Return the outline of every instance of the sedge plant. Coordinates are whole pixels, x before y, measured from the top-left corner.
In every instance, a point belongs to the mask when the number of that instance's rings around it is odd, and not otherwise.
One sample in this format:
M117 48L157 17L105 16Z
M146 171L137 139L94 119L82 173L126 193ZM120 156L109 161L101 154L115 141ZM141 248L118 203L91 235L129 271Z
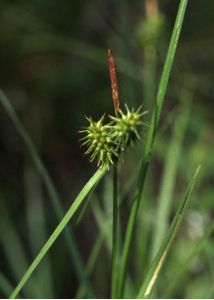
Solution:
M112 94L114 102L115 114L106 121L104 114L98 121L94 121L91 117L87 118L89 124L82 132L82 144L87 147L86 154L90 156L90 162L97 161L98 168L94 175L89 180L72 203L66 214L62 218L59 224L44 245L11 294L10 298L16 298L39 264L59 236L67 226L70 221L86 197L110 168L113 168L113 208L112 245L111 298L123 298L127 269L127 265L138 211L142 196L145 179L152 152L158 126L160 116L164 101L169 78L182 26L188 0L181 0L166 59L157 93L156 102L149 125L148 135L145 147L145 152L142 159L141 168L139 173L137 189L132 201L121 257L119 260L118 225L118 164L122 155L129 147L134 145L140 138L144 125L142 118L145 113L141 107L137 109L131 109L125 104L125 109L120 107L116 77L116 69L114 60L110 51L109 58L110 74L112 86ZM171 227L146 277L143 281L138 297L142 297L149 296L160 269L164 261L179 225L185 209L197 175L198 170L192 180L183 201L176 214ZM120 266L120 272L118 272L118 266ZM8 103L5 108L8 109ZM14 119L17 124L17 120Z
M132 107L131 111L126 104L125 107L125 112L120 108L119 95L116 71L116 65L111 50L108 50L109 71L110 75L112 91L112 96L114 104L115 116L110 116L108 124L103 124L104 120L104 114L97 123L91 119L93 118L87 118L89 123L88 127L81 131L84 135L82 139L84 145L88 147L86 154L90 154L90 161L97 159L99 167L107 166L108 169L113 164L113 215L112 238L112 256L111 263L112 267L111 276L112 283L111 284L111 297L115 298L117 294L117 284L118 276L117 272L118 268L118 161L121 153L125 151L128 146L133 144L140 139L140 135L143 127L142 116L148 112L146 111L142 112L140 107L135 111Z

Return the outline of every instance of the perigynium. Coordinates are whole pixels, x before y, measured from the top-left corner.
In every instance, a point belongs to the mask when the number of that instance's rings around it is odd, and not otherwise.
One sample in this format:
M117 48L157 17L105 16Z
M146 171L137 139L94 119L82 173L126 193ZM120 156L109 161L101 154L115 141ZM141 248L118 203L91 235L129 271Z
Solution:
M92 120L92 118L91 117L87 118L89 125L85 130L79 131L82 133L87 134L80 140L84 141L82 145L87 145L88 149L85 153L90 155L90 161L92 162L96 157L98 162L98 166L102 166L107 165L109 166L117 159L118 155L116 151L116 146L112 137L111 130L112 132L112 126L110 125L103 125L103 123L104 115L103 115L100 120L96 122Z
M103 124L104 118L104 114L98 122L93 121L91 117L86 118L90 124L83 130L79 132L86 135L81 139L83 141L82 145L86 145L88 148L85 154L90 155L90 163L96 159L97 159L98 166L102 167L107 164L108 168L115 162L119 160L120 153L125 151L128 146L132 145L138 141L142 132L143 126L145 123L142 122L142 117L147 111L142 111L140 106L136 111L133 107L131 111L126 104L125 106L126 110L124 113L120 108L116 116L109 116L110 120L107 124Z
M120 108L118 111L118 115L116 116L110 116L110 119L113 121L114 125L112 129L113 138L120 149L120 151L124 151L125 150L127 146L132 145L136 142L140 140L140 137L142 133L143 125L146 125L145 124L142 120L142 116L148 112L146 111L142 112L142 108L141 106L135 111L133 107L130 111L127 105L125 104L126 111L124 113Z

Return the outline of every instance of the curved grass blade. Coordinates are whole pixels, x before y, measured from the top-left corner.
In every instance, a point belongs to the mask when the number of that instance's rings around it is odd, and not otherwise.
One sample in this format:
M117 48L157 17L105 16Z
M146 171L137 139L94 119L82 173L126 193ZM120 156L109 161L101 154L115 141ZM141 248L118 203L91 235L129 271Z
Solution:
M173 281L171 281L169 285L168 284L164 293L163 298L167 299L171 297L172 296L170 296L176 287L180 282L180 281L183 277L187 271L192 261L202 250L205 246L210 236L214 231L214 222L212 222L208 227L205 232L203 236L196 244L193 248L191 252L188 256L184 261L176 274L172 275L174 276Z
M191 180L186 192L183 200L179 208L178 209L171 225L168 233L159 251L155 257L149 270L144 281L143 282L139 292L137 298L141 299L148 298L151 294L154 285L157 279L158 279L159 273L167 256L178 229L179 229L182 220L187 206L190 199L190 196L197 178L200 169L200 165L196 171Z
M22 124L16 112L6 96L0 88L0 102L10 117L16 128L18 132L23 140L28 151L35 165L37 170L43 181L49 194L50 199L58 219L59 222L64 214L63 208L62 208L59 196L49 175L47 170L42 162L32 141L26 130ZM68 230L67 227L64 232L65 238L74 268L76 272L78 279L82 282L85 287L85 289L89 298L93 298L94 294L86 276L85 276L83 264L77 247L73 231L71 225Z
M27 268L29 263L25 247L20 237L14 224L13 220L8 213L7 208L1 198L0 201L1 201L0 216L1 214L0 223L1 228L0 235L0 243L5 254L5 257L10 269L14 279L18 281ZM40 282L38 276L34 276L31 281L30 284L23 289L23 296L30 299L34 294L37 299L42 296L41 290L42 289L38 288Z
M75 226L78 226L81 222L85 216L88 211L90 210L91 206L89 205L91 202L92 197L93 199L94 192L96 188L96 184L91 190L81 210L78 217L77 216L77 220L75 222Z
M111 298L116 298L118 275L119 260L118 258L119 252L118 254L119 250L118 229L119 231L118 224L118 174L118 165L116 162L113 168L113 212L112 219L113 217L112 224L112 247L111 268Z
M99 234L92 250L89 256L86 267L85 271L88 276L91 274L95 266L99 253L101 249L102 245L104 245L110 257L111 257L111 237L112 215L112 211L113 207L107 208L105 214L99 205L96 195L93 195L95 199L93 199L93 211L96 222L99 230ZM118 210L124 200L127 193L133 185L133 184L136 179L136 173L132 173L126 183L122 188L120 192L120 198L118 202ZM79 286L75 299L76 298L83 298L85 294L84 291L83 286ZM106 200L111 196L109 190L108 185L106 187L107 191ZM128 276L127 286L129 287L131 281ZM87 201L92 208L91 200L87 199ZM92 189L88 197L89 198L93 189Z
M36 171L32 163L27 159L24 168L24 178L26 205L26 217L27 227L31 250L32 256L34 257L48 238L48 234L46 226L45 210L44 205L44 201L42 191L42 183L41 179L39 175ZM40 290L41 297L50 298L54 298L53 279L51 269L51 265L50 258L48 255L38 271L37 279L38 283L37 286L37 290ZM19 275L18 279L19 281L20 277ZM28 268L25 268L24 270L24 271ZM45 286L43 285L45 281Z
M138 179L138 186L137 190L133 199L131 210L129 216L124 245L121 260L121 265L119 282L118 293L118 298L122 298L124 291L126 273L127 267L127 263L130 251L131 244L138 211L142 196L144 185L146 175L150 159L158 125L161 112L165 97L167 87L172 66L178 42L182 26L187 4L188 0L181 0L177 15L168 50L163 70L158 89L156 100L156 105L153 111L149 129L147 142L146 144L145 153L142 161Z
M61 221L47 241L36 257L32 263L11 295L10 298L16 298L16 297L22 288L28 280L33 272L39 264L45 255L56 240L68 223L73 216L76 211L85 198L92 188L104 175L107 171L107 167L103 167L103 168L98 169L95 173L86 184L80 192Z
M86 264L85 271L88 276L91 274L97 261L98 255L99 257L99 252L100 252L105 238L104 234L101 233L103 232L100 232L95 242L91 251L88 259ZM75 296L75 299L80 299L84 298L84 288L81 286L79 286Z
M165 161L164 172L162 179L159 198L158 203L157 212L157 216L155 224L154 237L152 251L152 260L160 247L167 230L171 204L173 197L173 190L176 180L176 174L178 166L183 141L185 134L190 112L190 101L192 97L192 93L186 90L186 87L181 93L181 107L175 122L173 133L167 152Z

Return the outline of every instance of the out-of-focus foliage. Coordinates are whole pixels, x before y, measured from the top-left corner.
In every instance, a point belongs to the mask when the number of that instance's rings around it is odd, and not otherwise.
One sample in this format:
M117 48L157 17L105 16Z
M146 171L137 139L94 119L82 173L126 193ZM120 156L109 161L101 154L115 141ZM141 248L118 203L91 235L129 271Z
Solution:
M64 210L97 165L89 164L80 147L78 130L86 125L85 115L90 115L97 120L102 113L112 114L114 110L112 101L107 62L107 49L112 48L117 64L121 106L125 103L136 108L141 104L151 112L155 99L155 95L179 1L160 0L154 1L122 1L104 0L100 1L0 0L0 86L6 93L33 140L59 192ZM158 295L185 298L214 298L213 281L213 237L209 239L199 254L190 261L183 276L175 276L189 254L203 235L214 214L214 147L213 134L214 88L213 84L214 72L214 2L207 0L195 0L189 2L167 95L153 157L146 184L146 204L141 213L136 231L136 245L133 249L126 295L134 296L152 258L154 237L156 230L156 215L164 173L167 162L169 145L173 140L174 124L186 105L190 105L188 118L174 174L173 195L167 221L171 220L188 179L197 165L202 163L201 174L186 218L158 284ZM46 191L13 124L4 110L0 107L0 272L4 275L14 287L29 263L57 224L57 220ZM108 175L103 185L99 187L93 199L94 209L87 209L79 225L73 224L80 253L85 265L95 241L99 238L102 246L96 257L95 267L90 278L97 297L109 296L109 243L108 218L111 207L111 187ZM79 285L73 265L68 263L66 243L60 238L45 261L25 290L24 297L74 297ZM125 155L120 167L121 193L125 195L122 204L122 233L125 224L134 180L130 175L138 169L138 163L142 153L142 146L146 136L146 131L141 144L134 150ZM177 282L167 286L174 276ZM5 296L0 289L0 296Z

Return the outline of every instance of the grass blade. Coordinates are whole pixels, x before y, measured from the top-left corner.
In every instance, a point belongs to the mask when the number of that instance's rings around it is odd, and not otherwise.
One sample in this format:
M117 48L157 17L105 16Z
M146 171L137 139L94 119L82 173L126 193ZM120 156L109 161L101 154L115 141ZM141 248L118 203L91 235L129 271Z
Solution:
M177 15L168 50L163 70L158 89L156 100L156 106L153 111L149 129L147 142L146 144L145 153L141 164L141 168L139 173L138 186L137 191L133 199L132 205L128 221L124 245L122 254L121 263L121 268L119 282L118 293L118 297L122 298L124 290L126 272L127 268L127 263L132 239L138 211L141 199L146 175L150 159L158 125L161 111L163 105L167 87L170 74L176 50L182 26L187 4L188 0L181 0Z
M46 169L37 152L36 148L27 132L21 122L16 112L10 103L4 92L0 88L0 102L10 117L14 124L18 132L23 140L28 151L37 169L37 170L43 181L49 194L52 204L56 214L59 222L61 220L64 214L63 209L61 205L60 199L52 181ZM94 294L86 276L85 276L83 264L79 252L77 248L73 231L71 225L70 228L66 228L64 232L65 238L74 268L76 272L78 278L83 284L89 298L93 298Z
M160 271L167 256L178 229L180 225L190 198L191 193L192 191L200 169L200 165L196 171L191 180L186 192L183 200L179 208L178 209L171 225L168 233L161 247L154 260L141 287L137 297L138 298L142 299L143 298L147 298L151 295L152 289L158 277Z
M13 221L9 215L7 209L5 205L2 205L0 211L1 218L0 221L1 228L0 237L0 243L2 246L3 251L4 249L5 256L14 277L17 282L27 268L29 263L25 249L23 244L17 232L16 226L14 225ZM37 297L41 297L40 289L38 288L39 284L38 276L35 276L29 285L25 287L23 291L23 295L28 298L30 298L34 295ZM13 245L11 248L11 244Z
M41 180L38 174L33 167L31 162L26 162L24 170L25 192L27 202L26 203L26 214L28 234L31 248L31 252L34 257L45 242L48 237L46 227L44 205L43 197L42 192ZM47 255L46 259L39 270L37 278L38 282L39 290L41 290L41 296L48 298L53 298L54 296L51 267L50 257ZM46 283L44 287L44 282Z
M98 255L99 257L99 252L100 252L105 238L104 233L103 235L101 231L98 236L94 244L87 261L85 269L86 274L89 276L92 272L94 268L97 261ZM76 299L84 298L84 290L82 286L79 286L75 296L75 300Z
M173 189L175 184L176 178L176 174L178 166L182 145L185 133L190 111L190 101L192 97L186 89L184 89L181 94L181 100L182 104L176 120L174 128L172 137L170 142L166 156L164 171L160 190L160 194L158 202L157 212L157 216L155 224L154 236L152 254L152 260L160 247L164 237L167 230L171 204L173 196Z
M167 286L163 296L166 299L170 298L172 296L170 296L176 287L180 282L186 273L190 265L193 260L202 250L205 247L210 236L214 231L214 222L212 222L208 227L205 232L203 236L196 244L193 248L191 252L179 268L178 272L173 275L174 276L174 280L169 283L171 284L167 285Z
M107 167L103 167L101 170L101 168L96 171L96 172L86 184L80 192L63 218L52 234L47 241L36 257L32 263L11 295L10 298L16 298L16 297L22 288L28 280L33 272L55 241L61 233L68 223L84 199L93 187L104 175L107 171Z
M112 237L112 252L111 265L112 263L111 270L111 298L116 298L117 281L118 279L117 275L118 275L118 225L118 167L117 162L113 167L113 210Z
M111 257L111 239L112 217L112 207L106 209L105 213L100 206L97 198L95 194L94 196L93 207L93 211L95 219L99 229L99 234L92 250L88 259L87 265L86 268L86 274L89 276L95 266L99 252L100 252L102 245L104 245L108 253L109 257ZM120 205L121 205L124 198L131 185L133 184L133 181L136 177L132 175L129 179L127 185L124 185L121 192L120 197L121 195L120 200L118 204L118 209ZM84 291L82 286L80 286L76 294L76 298L83 298L84 294ZM110 195L108 186L108 183L106 187L107 191L106 199L109 199ZM125 288L130 287L131 281L128 276L127 280L127 284ZM91 202L88 203L91 205Z
M77 216L77 220L75 222L75 226L78 226L81 222L85 216L91 208L90 204L94 194L95 188L96 190L96 185L95 185L90 192L80 212L78 218Z

